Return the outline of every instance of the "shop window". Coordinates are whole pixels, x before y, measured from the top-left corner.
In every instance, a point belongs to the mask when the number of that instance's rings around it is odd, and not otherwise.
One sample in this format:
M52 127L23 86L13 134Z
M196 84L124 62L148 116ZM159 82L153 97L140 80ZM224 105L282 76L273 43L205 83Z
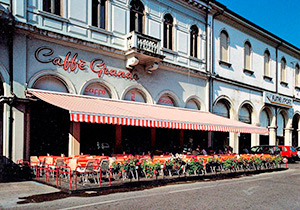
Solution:
M186 104L186 108L191 109L200 110L200 103L197 101L193 99L189 100Z
M300 78L299 66L297 63L295 70L295 86L298 87L300 86L300 79L299 76Z
M84 89L84 93L82 94L96 97L108 98L111 98L111 94L109 90L105 87L99 83L93 83L89 85Z
M60 15L61 15L61 0L43 0L43 11L45 11L53 14Z
M250 42L247 41L245 44L244 49L244 69L249 70L251 69L251 46Z
M281 72L280 70L281 74L281 82L286 82L286 62L285 58L282 58L281 61Z
M175 102L173 98L167 95L163 95L163 96L159 98L161 99L159 99L157 104L169 106L176 106Z
M191 27L190 34L190 56L192 56L196 58L198 57L198 35L199 31L197 26L196 25L192 25Z
M135 89L131 89L133 90L129 90L125 95L124 100L139 102L146 103L145 97L143 93L142 94L139 90Z
M132 0L130 4L131 7L130 12L130 31L135 31L141 33L143 33L144 27L144 6L141 2L140 0Z
M164 17L164 44L163 46L168 49L172 50L173 48L173 18L170 14L166 14Z
M99 28L105 29L106 27L106 0L92 0L92 25Z
M264 75L268 77L270 77L270 54L268 50L267 49L264 53Z
M229 62L229 37L226 31L222 31L220 35L220 60L225 62Z

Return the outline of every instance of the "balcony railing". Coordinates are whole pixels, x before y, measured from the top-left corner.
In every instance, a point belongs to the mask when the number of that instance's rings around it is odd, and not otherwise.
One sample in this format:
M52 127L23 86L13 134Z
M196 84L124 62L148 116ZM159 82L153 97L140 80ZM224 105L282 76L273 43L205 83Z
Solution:
M137 50L137 52L154 56L160 54L160 40L156 38L146 35L138 33L133 31L134 32L129 33L127 39L127 46L128 50L133 49Z

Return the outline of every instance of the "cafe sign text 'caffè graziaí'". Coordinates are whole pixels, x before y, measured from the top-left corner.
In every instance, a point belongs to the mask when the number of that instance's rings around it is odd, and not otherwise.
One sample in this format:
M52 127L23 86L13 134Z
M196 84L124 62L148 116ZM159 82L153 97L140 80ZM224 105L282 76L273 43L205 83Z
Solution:
M78 53L72 54L70 51L66 53L66 55L62 58L58 56L54 57L53 54L54 54L54 50L48 47L39 47L35 52L35 59L41 63L52 63L53 65L62 67L65 71L73 72L78 69L82 71L89 69L93 72L97 74L99 78L105 75L122 78L132 80L138 80L139 78L137 74L134 74L128 71L128 72L123 71L115 69L109 69L106 65L103 59L99 58L96 58L90 61L90 65L88 66L86 61L78 58Z

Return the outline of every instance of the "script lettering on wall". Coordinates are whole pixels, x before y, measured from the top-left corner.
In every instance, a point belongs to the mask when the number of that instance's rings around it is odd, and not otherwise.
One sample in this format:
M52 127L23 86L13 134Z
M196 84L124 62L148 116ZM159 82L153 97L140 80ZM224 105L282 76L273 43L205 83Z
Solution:
M78 53L73 54L73 57L71 51L67 52L64 58L59 57L55 57L53 56L54 52L54 50L48 47L39 47L35 52L35 59L41 63L51 63L54 65L62 67L65 71L68 71L72 72L78 69L83 71L88 69L88 66L84 60L80 59L78 59ZM109 69L106 65L103 59L99 58L94 59L90 61L89 69L93 72L97 74L99 78L105 75L117 77L124 78L131 80L138 80L139 78L137 74L134 74L128 71L128 72L123 71L115 69Z

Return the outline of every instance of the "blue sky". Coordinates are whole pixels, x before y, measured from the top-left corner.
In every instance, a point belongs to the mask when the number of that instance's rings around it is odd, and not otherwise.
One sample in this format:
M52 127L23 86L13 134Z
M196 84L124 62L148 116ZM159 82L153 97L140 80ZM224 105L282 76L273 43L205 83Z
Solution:
M265 29L286 41L300 48L300 0L216 0L223 4L229 9L252 22L261 27Z

